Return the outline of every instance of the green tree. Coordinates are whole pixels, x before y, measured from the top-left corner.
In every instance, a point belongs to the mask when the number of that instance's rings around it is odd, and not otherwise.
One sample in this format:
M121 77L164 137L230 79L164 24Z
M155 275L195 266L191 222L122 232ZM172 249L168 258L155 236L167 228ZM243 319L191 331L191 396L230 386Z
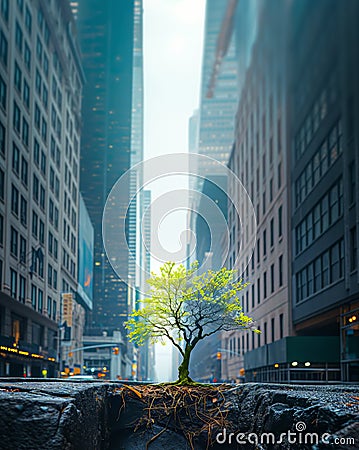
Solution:
M151 273L151 278L147 281L150 286L149 297L140 301L139 308L133 311L125 325L127 329L129 340L141 346L149 339L151 343L162 342L166 339L170 340L180 353L183 359L178 369L178 377L177 384L189 384L193 382L189 376L189 366L191 353L199 341L219 331L226 331L243 328L259 333L254 324L253 320L242 312L238 293L248 285L243 280L235 281L235 271L224 268L218 271L208 271L201 275L195 275L199 264L195 262L188 271L182 264L177 266L172 262L167 262L160 269L160 274Z

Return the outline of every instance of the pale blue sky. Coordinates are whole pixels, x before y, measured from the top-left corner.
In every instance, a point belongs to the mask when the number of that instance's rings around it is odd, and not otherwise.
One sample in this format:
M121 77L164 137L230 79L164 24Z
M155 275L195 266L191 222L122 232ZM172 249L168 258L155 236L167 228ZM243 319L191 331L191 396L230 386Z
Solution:
M198 108L199 101L205 10L205 0L144 0L144 147L145 159L170 153L184 152L188 151L188 121L194 109ZM179 234L185 227L186 220L185 215L177 213L168 217L161 228L160 239L163 245L174 251L176 246ZM156 368L159 380L168 380L170 376L170 353L168 347L156 346ZM176 185L178 188L187 186L187 179L166 180L150 185L154 198ZM153 260L152 267L155 271L158 265Z

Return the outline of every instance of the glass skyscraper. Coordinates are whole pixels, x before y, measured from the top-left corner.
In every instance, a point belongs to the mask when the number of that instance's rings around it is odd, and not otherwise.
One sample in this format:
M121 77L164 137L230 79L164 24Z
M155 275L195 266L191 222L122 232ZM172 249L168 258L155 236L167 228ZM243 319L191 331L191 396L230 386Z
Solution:
M80 0L77 5L77 18L80 44L86 81L83 96L83 128L81 152L81 190L95 230L94 259L94 307L92 315L87 322L87 328L90 333L110 332L120 327L128 313L128 293L127 284L119 278L110 265L104 250L102 238L102 216L106 199L112 187L123 173L127 171L131 163L131 136L134 30L134 0ZM122 249L120 257L123 262L123 267L128 267L128 247Z

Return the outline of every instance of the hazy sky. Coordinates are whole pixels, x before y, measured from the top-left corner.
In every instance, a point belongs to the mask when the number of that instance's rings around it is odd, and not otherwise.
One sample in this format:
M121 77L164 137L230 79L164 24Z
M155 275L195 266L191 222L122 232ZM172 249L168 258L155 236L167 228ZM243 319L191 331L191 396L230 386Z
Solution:
M200 82L205 11L205 0L144 0L144 146L145 159L170 153L184 152L188 151L188 120L199 104ZM160 238L162 243L173 251L178 243L178 236L185 227L185 215L178 213L170 215L162 224ZM170 367L169 360L170 356L168 347L156 346L156 369L160 380L168 380L170 376L169 371ZM169 189L169 184L173 189L173 180L164 180L151 186L154 198ZM175 182L178 187L187 185L185 180L177 179ZM154 261L152 267L155 271L158 265Z

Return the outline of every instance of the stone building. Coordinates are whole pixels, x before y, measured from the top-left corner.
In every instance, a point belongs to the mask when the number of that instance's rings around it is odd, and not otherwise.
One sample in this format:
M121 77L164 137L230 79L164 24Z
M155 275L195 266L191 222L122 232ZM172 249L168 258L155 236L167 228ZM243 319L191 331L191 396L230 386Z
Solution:
M0 117L0 361L0 374L15 376L55 376L59 351L58 324L62 315L62 294L75 295L77 289L79 162L81 96L83 77L76 40L72 14L67 1L2 0L0 6L0 90L1 94ZM74 359L73 363L79 366L81 361Z

